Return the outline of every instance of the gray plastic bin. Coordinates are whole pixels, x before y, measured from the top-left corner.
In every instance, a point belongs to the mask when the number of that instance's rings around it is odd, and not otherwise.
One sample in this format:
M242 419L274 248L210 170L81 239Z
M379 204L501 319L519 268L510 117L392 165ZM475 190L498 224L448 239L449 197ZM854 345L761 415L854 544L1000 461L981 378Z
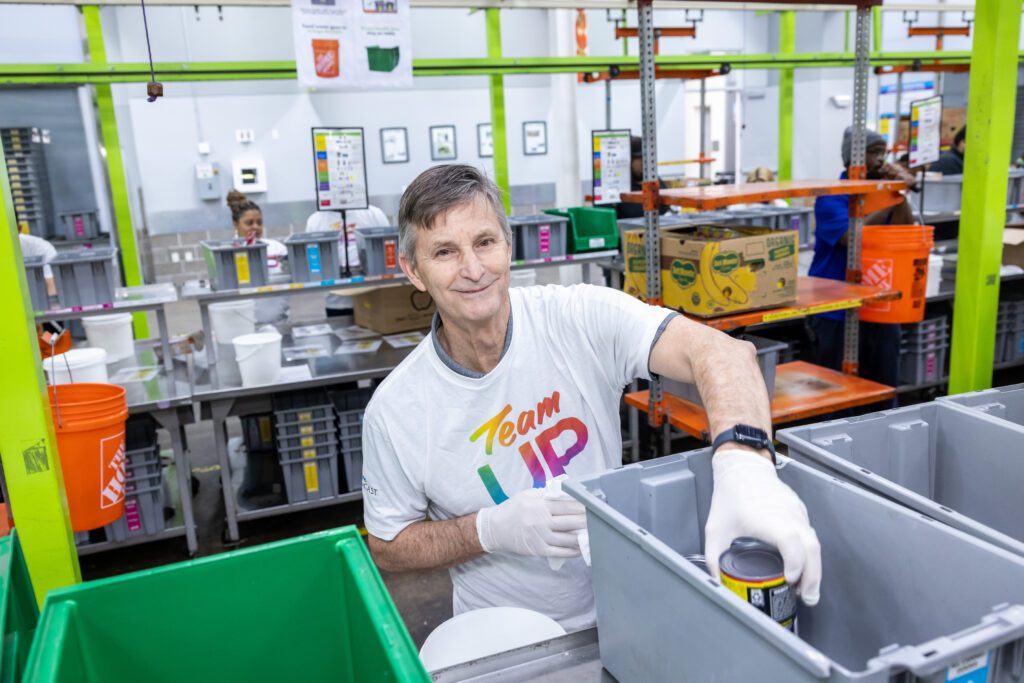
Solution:
M338 413L339 450L343 460L346 490L350 492L360 490L362 483L362 426L365 409L356 409Z
M217 290L230 290L245 287L257 287L269 285L269 270L267 262L267 242L258 239L252 244L246 244L244 240L205 240L200 242L212 289Z
M1009 171L1008 181L1007 204L1008 207L1018 207L1024 200L1024 169L1012 168Z
M289 393L277 394L272 397L272 405L277 428L294 423L304 423L334 420L334 408L325 391L321 390L308 390ZM291 434L297 432L285 432Z
M959 211L961 206L963 175L948 175L941 178L922 180L922 191L910 193L910 199L917 209L925 214L944 213Z
M787 343L773 340L749 334L742 334L737 337L753 344L757 351L757 361L763 375L770 400L774 395L775 376L780 354L787 348ZM680 382L662 377L663 391L698 405L703 405L696 385Z
M947 402L956 404L1014 424L1024 428L1024 383L939 398L938 402L943 403Z
M332 441L328 446L289 450L279 452L288 503L295 503L334 497L337 493L338 479L336 442Z
M780 430L776 437L788 446L791 457L837 474L959 530L1024 556L1024 428L946 402L917 405L817 424Z
M901 349L900 368L900 381L903 386L913 386L940 381L949 377L946 367L949 347L948 343L924 349Z
M273 450L276 444L273 427L273 416L269 414L253 414L241 416L242 433L245 445L249 451Z
M567 252L568 228L568 219L550 214L532 214L528 215L509 217L508 221L513 233L514 260L534 260L565 256Z
M162 532L166 527L164 512L164 498L162 480L162 475L158 470L155 476L133 477L129 469L126 482L125 505L125 515L104 528L109 541L121 542L136 536L149 536Z
M45 268L44 257L40 256L24 257L24 262L31 303L34 311L46 311L49 307L49 298L45 274Z
M670 456L566 482L562 488L586 506L602 665L619 681L651 683L689 681L800 683L813 681L931 683L971 680L948 677L951 668L980 653L989 655L989 683L1018 683L1024 635L1024 559L930 520L896 504L783 457L777 473L803 500L821 543L823 570L821 601L813 608L799 607L796 636L685 560L683 555L701 552L713 485L708 449Z
M58 214L58 236L68 240L80 240L98 237L100 233L98 216L96 210L86 211L63 212Z
M288 258L293 282L317 282L336 279L340 274L341 266L339 257L341 232L332 230L316 232L293 234L284 241L288 252Z
M60 253L50 262L60 306L65 308L113 303L115 297L115 279L114 272L117 250L112 247L98 247Z
M355 232L359 261L365 275L374 275L397 274L401 273L399 262L398 228L393 226L369 227L357 228Z
M326 446L336 443L337 433L333 425L328 420L322 429L309 430L305 433L290 435L278 434L277 445L279 451Z

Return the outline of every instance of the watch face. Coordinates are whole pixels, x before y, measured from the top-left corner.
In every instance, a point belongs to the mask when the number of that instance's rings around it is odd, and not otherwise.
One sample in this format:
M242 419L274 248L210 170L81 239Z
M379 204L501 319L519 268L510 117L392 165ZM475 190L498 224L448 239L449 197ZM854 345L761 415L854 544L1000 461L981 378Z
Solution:
M734 432L739 442L744 443L751 443L757 445L763 445L767 440L767 435L763 430L747 425L738 424L734 428Z

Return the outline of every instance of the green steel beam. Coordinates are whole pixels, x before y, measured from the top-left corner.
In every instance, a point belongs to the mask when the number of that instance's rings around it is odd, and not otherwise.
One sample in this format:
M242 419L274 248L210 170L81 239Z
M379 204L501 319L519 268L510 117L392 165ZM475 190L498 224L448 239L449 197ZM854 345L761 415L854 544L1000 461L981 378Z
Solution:
M562 57L518 58L428 59L414 60L414 75L418 77L478 75L482 76L549 73L603 72L613 65L627 71L638 69L637 57L619 57L568 56ZM121 63L117 64L0 64L0 85L92 84L139 83L150 80L148 65L144 63ZM853 65L854 55L848 51L835 53L757 54L719 56L707 55L665 55L655 58L658 66L670 68L715 68L727 62L734 69L847 68ZM229 81L242 80L292 80L296 78L295 62L196 62L190 63L163 63L155 65L157 79L163 82ZM935 52L875 53L870 60L873 67L935 60ZM970 52L942 52L943 63L970 63ZM1018 59L1024 58L1024 53L1017 53Z
M844 13L844 52L849 52L850 46L850 21L851 13L848 11Z
M501 192L506 213L511 213L506 126L503 75L490 75L489 82L494 168L495 176L494 180ZM489 59L500 59L502 54L500 8L486 9L487 54Z
M883 18L881 7L876 6L872 8L872 24L873 51L877 53L881 51L882 38ZM932 59L936 56L933 52Z
M4 389L0 393L0 452L12 513L16 521L37 600L40 604L49 590L79 582L81 577L69 516L54 430L44 383L36 329L17 231L10 185L2 148L0 148L0 262L9 265L0 269L0 319L4 320L4 332L0 336L0 354L4 359Z
M1022 0L978 0L975 9L971 78L969 93L964 178L957 266L949 390L951 394L988 388L992 385L994 347L1002 253L1002 236L1005 225L1009 156L1013 131L1018 67L1015 57L1019 43Z
M106 160L122 267L126 285L135 286L143 284L137 247L131 214L127 182L122 156L111 85L101 83L94 86L102 139L106 153ZM107 64L99 8L95 6L85 6L80 9L84 19L90 64L103 69ZM144 339L149 337L146 313L140 312L132 315L135 339Z
M790 68L780 69L779 76L778 148L778 170L777 175L779 180L792 180L793 133L794 70ZM796 15L794 11L779 12L779 54L786 55L795 53Z

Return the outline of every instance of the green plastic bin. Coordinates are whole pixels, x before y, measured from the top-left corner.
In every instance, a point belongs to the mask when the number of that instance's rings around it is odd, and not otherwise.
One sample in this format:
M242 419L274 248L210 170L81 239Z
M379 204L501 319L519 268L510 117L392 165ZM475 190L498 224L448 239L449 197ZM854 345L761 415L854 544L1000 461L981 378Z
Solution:
M581 253L591 251L618 249L619 245L619 232L616 211L611 208L584 206L565 209L547 209L544 213L569 218L570 229L569 249L570 253Z
M355 526L347 527L56 590L47 596L22 683L100 683L208 681L247 683L293 681L426 682L430 679Z
M377 46L368 46L367 49L368 66L370 71L381 72L391 72L398 66L400 52L398 47L384 48Z
M3 640L0 644L0 683L14 683L20 680L31 645L39 614L27 568L16 530L12 530L11 534L0 539L0 616L3 628Z

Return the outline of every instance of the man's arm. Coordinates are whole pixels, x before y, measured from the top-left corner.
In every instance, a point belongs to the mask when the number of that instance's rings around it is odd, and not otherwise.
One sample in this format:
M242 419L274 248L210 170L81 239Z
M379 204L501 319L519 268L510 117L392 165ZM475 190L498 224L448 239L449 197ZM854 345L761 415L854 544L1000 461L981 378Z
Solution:
M651 372L674 380L696 384L708 416L710 434L714 436L741 423L762 429L770 436L771 430L769 398L753 345L678 315L671 320L652 350L650 358Z
M476 529L477 512L460 517L443 521L423 521L415 522L406 527L392 541L385 541L370 534L368 538L369 548L375 562L382 570L394 572L441 568L445 568L472 560L484 554Z

